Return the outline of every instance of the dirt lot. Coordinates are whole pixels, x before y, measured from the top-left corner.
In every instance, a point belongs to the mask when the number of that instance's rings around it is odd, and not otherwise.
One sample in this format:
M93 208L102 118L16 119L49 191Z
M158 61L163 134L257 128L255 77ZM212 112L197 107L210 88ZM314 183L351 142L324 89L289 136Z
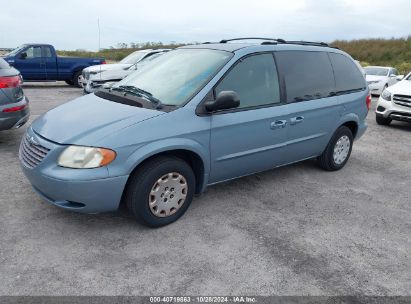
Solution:
M356 294L379 295L411 295L411 136L411 125L396 123L389 127L376 126L374 113L370 112L368 119L369 129L362 139L356 142L350 161L342 171L331 173L320 170L312 160L211 187L205 194L195 199L185 216L170 226L154 230L138 226L130 216L119 213L87 215L68 212L43 202L33 191L20 170L17 154L19 142L26 128L0 133L1 168L0 215L0 295L224 295L235 294L258 295L351 295ZM26 86L25 91L31 101L32 119L58 105L82 95L82 91L59 83L55 84Z

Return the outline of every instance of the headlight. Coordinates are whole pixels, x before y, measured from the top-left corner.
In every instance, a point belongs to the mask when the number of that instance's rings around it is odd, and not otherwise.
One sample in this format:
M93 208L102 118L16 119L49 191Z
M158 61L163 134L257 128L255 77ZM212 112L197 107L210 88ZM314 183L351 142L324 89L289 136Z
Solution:
M374 84L379 82L381 81L369 81L366 83L370 84Z
M391 101L391 95L392 95L389 91L385 90L384 90L381 95L381 96L384 100Z
M91 147L77 146L70 146L63 151L58 160L58 165L64 167L81 169L82 168L95 168L107 165L115 159L116 155L114 151L108 149Z

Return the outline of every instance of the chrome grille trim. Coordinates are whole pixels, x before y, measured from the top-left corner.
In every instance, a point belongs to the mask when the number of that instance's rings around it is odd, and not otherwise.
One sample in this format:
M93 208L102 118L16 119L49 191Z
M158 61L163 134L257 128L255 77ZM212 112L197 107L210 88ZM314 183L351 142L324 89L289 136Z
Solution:
M23 139L20 146L19 152L19 156L21 161L25 167L32 169L34 168L41 163L46 156L50 150L47 148L40 145L41 144L34 143L29 139L27 135L23 137Z
M405 106L410 107L411 107L411 96L405 95L394 95L393 98L394 103Z

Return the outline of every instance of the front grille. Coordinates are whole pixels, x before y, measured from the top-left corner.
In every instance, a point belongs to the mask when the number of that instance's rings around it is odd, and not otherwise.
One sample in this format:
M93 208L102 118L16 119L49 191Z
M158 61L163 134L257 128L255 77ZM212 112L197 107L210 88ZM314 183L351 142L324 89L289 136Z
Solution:
M394 95L393 98L394 103L405 106L410 107L411 107L411 96L407 95Z
M45 147L44 147L39 144L34 142L26 135L23 139L20 146L19 155L23 165L29 168L34 168L41 163L44 158L48 153L51 150Z

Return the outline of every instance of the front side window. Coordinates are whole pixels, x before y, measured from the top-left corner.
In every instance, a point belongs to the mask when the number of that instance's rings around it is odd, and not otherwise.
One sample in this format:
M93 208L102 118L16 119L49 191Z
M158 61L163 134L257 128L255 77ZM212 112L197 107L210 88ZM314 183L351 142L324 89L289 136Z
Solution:
M207 49L180 49L166 53L158 58L147 68L139 69L121 81L112 88L123 86L132 86L146 91L166 105L170 105L179 106L184 104L196 93L217 73L220 68L226 64L233 54L230 52Z
M215 90L216 95L223 91L234 91L240 96L240 104L239 108L243 108L259 106L271 104L280 103L280 98L279 83L274 59L272 54L260 54L247 57L239 61L223 79L217 86Z
M37 47L29 47L29 48L25 50L25 52L27 55L26 59L38 58L42 57L41 52L41 47L39 46L35 46Z
M330 56L332 63L334 71L336 83L336 92L341 93L353 91L363 89L365 89L365 81L363 76L358 68L352 60L346 56L341 54L334 53L330 53Z
M327 53L323 52L293 51L282 51L276 53L279 69L284 76L286 88L287 102L291 103L322 98L330 96L330 93L335 91L335 82L331 64Z

